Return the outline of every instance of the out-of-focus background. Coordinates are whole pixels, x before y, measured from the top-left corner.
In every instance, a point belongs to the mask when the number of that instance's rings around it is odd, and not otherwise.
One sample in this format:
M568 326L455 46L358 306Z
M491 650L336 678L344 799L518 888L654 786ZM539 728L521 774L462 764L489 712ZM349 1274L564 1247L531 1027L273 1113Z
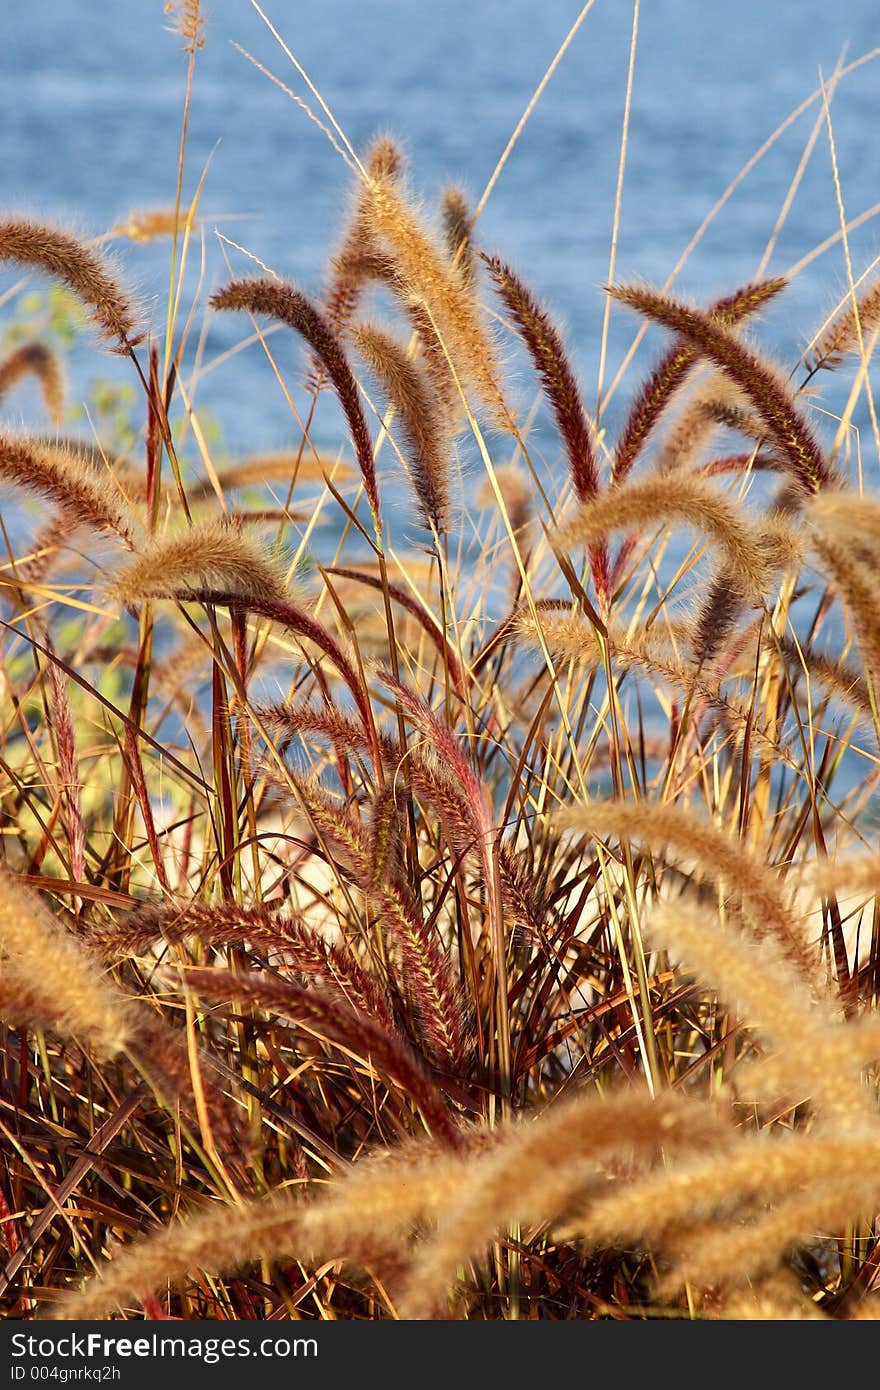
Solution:
M618 276L663 281L712 204L779 123L844 61L851 61L880 43L880 14L874 0L847 0L833 7L821 0L646 0L641 13L618 254ZM0 203L101 234L136 211L173 205L186 61L159 0L42 0L34 7L4 6L0 24ZM580 9L572 0L295 0L265 0L264 10L304 66L356 148L380 131L392 131L406 143L415 184L428 204L447 181L458 180L477 198L534 89ZM188 198L208 164L202 206L206 221L204 294L228 273L215 227L309 290L318 291L348 204L351 175L317 127L232 45L238 43L300 94L309 93L249 0L205 0L206 44L197 57L185 184ZM566 328L593 405L632 19L627 0L597 0L539 103L488 204L478 232L482 246L501 252L554 308ZM754 274L822 104L815 101L768 152L721 212L678 278L680 289L702 298L725 292ZM279 447L290 440L290 413L257 348L201 378L197 392L232 449ZM834 91L831 113L846 214L855 217L880 199L880 60L847 76ZM823 129L769 266L778 272L839 227L827 129ZM809 268L768 320L767 337L783 354L796 354L813 325L846 287L844 252L839 244ZM161 331L170 245L164 241L145 246L122 242L119 257ZM880 218L852 233L850 248L856 274L880 251ZM615 312L607 382L635 331L632 319ZM207 359L240 336L241 324L218 321L209 334ZM96 357L73 356L72 390L83 394ZM105 358L99 367L111 380L118 366ZM247 260L230 252L236 272L248 270ZM14 282L4 271L0 293Z

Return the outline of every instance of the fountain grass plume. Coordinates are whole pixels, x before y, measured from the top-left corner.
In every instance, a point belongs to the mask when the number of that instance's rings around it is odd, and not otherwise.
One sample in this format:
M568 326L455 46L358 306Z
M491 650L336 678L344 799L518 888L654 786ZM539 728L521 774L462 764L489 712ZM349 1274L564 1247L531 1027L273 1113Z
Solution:
M82 1291L64 1300L50 1315L58 1320L106 1317L119 1304L140 1300L146 1292L197 1269L230 1270L248 1259L277 1258L291 1253L304 1260L345 1254L366 1263L389 1246L400 1246L415 1221L440 1209L461 1189L461 1149L444 1152L423 1142L402 1145L399 1152L356 1165L329 1199L309 1204L287 1189L260 1201L248 1201L236 1207L216 1202L119 1253L102 1275L87 1281Z
M426 525L438 535L446 531L449 517L449 452L451 444L450 423L419 364L397 338L372 323L359 323L350 331L353 342L373 376L378 380L389 403L398 413L405 441L409 475Z
M22 344L7 355L0 363L0 402L17 383L28 375L33 375L38 380L47 412L56 425L60 426L64 417L64 377L58 355L41 342L35 341Z
M0 479L56 503L71 523L97 531L109 532L131 548L139 528L135 518L126 504L119 485L108 470L96 465L89 454L83 454L71 447L42 440L7 436L0 437Z
M856 297L855 304L851 295L847 297L842 307L820 335L808 357L808 364L812 373L822 369L831 370L839 366L848 354L859 352L865 338L872 334L880 324L880 280L875 280Z
M747 347L715 318L664 294L639 286L612 286L607 290L614 298L685 339L695 350L725 373L745 395L766 425L769 434L805 496L814 494L832 481L832 470L810 427L795 404L788 386L777 370Z
M323 455L287 451L283 452L259 454L239 459L215 470L217 482L224 497L233 490L260 487L273 482L290 482L295 479L297 484L323 481L330 475L336 482L345 481L355 475L350 462ZM187 485L187 497L191 504L217 497L214 482L207 478Z
M720 1114L670 1094L657 1100L636 1090L608 1098L577 1093L543 1109L537 1117L506 1127L492 1151L472 1166L457 1202L443 1217L437 1234L423 1243L405 1281L399 1312L402 1318L431 1318L440 1314L461 1265L480 1258L492 1238L506 1227L518 1223L542 1224L552 1219L586 1190L607 1186L604 1162L652 1166L660 1155L728 1149L734 1135Z
M580 542L595 545L612 532L676 521L703 531L721 548L731 569L735 572L746 591L756 597L763 594L768 580L767 556L753 522L743 508L705 481L695 478L650 476L609 491L587 502L559 534L560 545L567 546Z
M183 985L205 1001L227 1009L234 1000L265 1011L301 1026L319 1038L337 1044L404 1091L421 1111L435 1136L454 1143L455 1131L450 1116L437 1088L418 1056L396 1031L390 1031L377 1020L343 1003L337 993L327 994L317 989L305 989L282 979L259 974L237 975L217 967L212 969L192 967L185 970L182 977Z
M0 261L11 261L25 268L40 271L63 283L86 309L100 333L121 352L129 353L141 339L137 331L138 315L130 298L118 283L106 258L99 256L84 243L67 232L26 219L0 220Z
M466 197L462 190L452 185L441 192L441 212L447 248L452 262L457 265L466 283L471 287L475 284L477 272L476 256L472 238L472 213Z
M96 967L94 959L49 910L40 896L7 870L1 870L0 877L0 980L3 988L5 1020L26 1027L49 1027L65 1039L78 1039L104 1057L115 1057L125 1050L135 1032L131 1009L122 991Z
M658 423L664 416L672 399L684 383L699 360L700 353L688 340L675 341L660 359L653 371L643 384L631 406L615 446L612 473L614 480L620 482L628 476ZM746 286L732 295L719 300L710 307L709 313L722 324L733 326L752 316L785 289L786 281L780 277Z
M840 1131L870 1122L876 1107L860 1076L865 1061L860 1046L847 1048L849 1025L843 1021L841 999L825 988L804 989L802 979L775 939L765 937L758 941L744 937L740 929L683 900L649 912L649 937L670 954L681 967L720 994L741 1021L774 1049L776 1069L788 1092L810 1099L822 1124ZM828 1055L822 1044L827 1037L834 1040L836 1066L827 1066Z
M451 955L443 946L435 929L424 923L421 905L406 882L400 877L387 877L378 870L375 839L314 780L291 773L289 779L303 808L320 835L329 841L336 855L342 852L342 866L365 894L381 925L387 949L395 956L400 966L399 989L409 1002L420 1039L430 1059L456 1076L466 1071L471 1047L471 1029Z
M380 504L373 449L356 382L342 345L328 320L302 292L290 285L267 278L234 280L211 296L210 305L216 311L244 311L256 316L267 316L286 324L303 337L325 371L335 390L346 418L363 480L365 492L375 523L380 526Z
M782 1263L792 1247L826 1223L832 1228L840 1222L842 1210L873 1209L878 1199L877 1159L880 1152L880 1131L876 1127L844 1136L799 1134L750 1144L741 1151L683 1160L673 1171L650 1173L584 1205L558 1224L559 1235L580 1236L591 1248L635 1244L675 1257L689 1227L699 1239L695 1247L684 1246L684 1257L673 1273L675 1284L686 1278L705 1288L717 1282L738 1284ZM723 1266L715 1256L722 1250L728 1257ZM704 1265L701 1255L711 1252ZM769 1214L761 1218L762 1206Z
M327 992L336 994L350 1006L371 1017L392 1032L396 1027L388 997L375 978L362 969L350 944L343 939L336 941L326 938L297 916L283 915L276 906L264 904L213 904L185 901L178 903L144 904L119 920L89 933L88 942L110 959L145 955L167 944L199 943L214 949L235 946L248 949L252 955L315 978Z
M712 881L722 880L739 899L751 928L759 937L772 936L807 981L815 979L815 964L810 949L795 926L776 874L745 846L705 820L675 804L609 799L574 805L554 813L555 825L597 836L639 841L662 853L665 847L695 864L700 874Z
M232 591L240 602L249 599L266 603L286 601L282 566L266 554L260 545L244 535L234 522L221 518L198 523L179 533L152 537L138 552L133 560L113 576L111 595L124 606L137 607L147 600L179 597L184 591L213 582Z
M874 682L880 677L880 616L876 596L875 569L880 553L880 503L860 496L830 493L814 500L808 511L808 519L812 522L811 547L825 572L830 576L851 616L867 667Z
M588 502L598 495L600 484L596 451L579 386L558 330L521 278L497 256L492 257L482 254L481 258L486 265L497 290L529 352L552 408L565 449L575 494L580 502Z
M565 450L575 495L582 504L595 500L600 486L598 463L591 425L588 421L579 386L558 330L521 278L498 257L489 257L481 254L497 290L527 348L552 409ZM590 548L590 561L596 593L601 607L607 605L610 589L607 548L601 541Z
M369 233L380 250L391 256L399 292L432 322L465 392L472 392L504 429L510 425L509 411L500 388L496 352L472 288L460 266L452 264L444 249L437 245L395 180L374 174L368 185L364 203Z

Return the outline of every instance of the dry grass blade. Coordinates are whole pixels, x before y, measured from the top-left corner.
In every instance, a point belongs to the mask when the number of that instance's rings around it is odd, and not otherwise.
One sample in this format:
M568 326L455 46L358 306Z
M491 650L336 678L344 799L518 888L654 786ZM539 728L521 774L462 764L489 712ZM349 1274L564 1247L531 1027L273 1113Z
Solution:
M48 664L49 705L58 755L59 784L62 798L63 816L72 876L80 882L86 879L86 834L82 811L82 782L76 743L76 726L70 702L68 684L57 661L51 637L47 635L46 644L50 657Z
M456 653L440 625L426 607L420 603L406 590L390 581L386 584L378 577L363 571L333 566L327 573L351 580L380 592L387 590L390 598L414 618L428 635L443 657L451 680L459 694L464 698L466 687L469 682Z

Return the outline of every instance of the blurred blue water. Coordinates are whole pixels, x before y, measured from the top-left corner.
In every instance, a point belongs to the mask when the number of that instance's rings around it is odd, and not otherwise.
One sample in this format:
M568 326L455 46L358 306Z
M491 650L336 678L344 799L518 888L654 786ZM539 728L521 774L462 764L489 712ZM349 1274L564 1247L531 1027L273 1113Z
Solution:
M846 52L851 59L880 43L880 13L875 0L737 0L643 0L618 255L618 276L664 280L705 213L760 144ZM173 204L185 66L179 38L166 31L161 0L41 0L33 6L4 5L0 19L0 204L73 223L88 234L100 234L135 210ZM268 12L358 148L379 130L392 130L406 141L416 184L428 202L453 178L478 197L512 129L579 8L572 0L408 0L265 0ZM316 291L349 201L350 174L316 127L231 45L236 40L302 94L303 84L248 0L206 0L207 43L197 59L185 189L190 194L210 157L203 202L208 224L206 292L227 274L214 224L281 273ZM481 223L480 241L515 263L564 321L593 404L620 135L632 9L624 0L598 0L545 93L498 184ZM783 136L727 205L680 275L680 287L703 298L725 291L753 275L819 108L816 104ZM232 449L279 447L292 437L289 410L256 349L202 381L198 398L217 416ZM851 217L880 198L880 64L872 62L842 82L831 108L844 200ZM826 136L823 132L770 264L776 271L793 262L839 225ZM768 339L791 356L846 283L840 246L809 269L768 321ZM123 263L161 329L169 245L121 245ZM851 251L857 273L879 252L880 222L871 221L852 236ZM207 357L237 341L244 325L218 319L209 330ZM614 315L609 377L633 334L633 322ZM94 354L73 361L73 392L84 391ZM249 214L244 220L223 223L225 214Z

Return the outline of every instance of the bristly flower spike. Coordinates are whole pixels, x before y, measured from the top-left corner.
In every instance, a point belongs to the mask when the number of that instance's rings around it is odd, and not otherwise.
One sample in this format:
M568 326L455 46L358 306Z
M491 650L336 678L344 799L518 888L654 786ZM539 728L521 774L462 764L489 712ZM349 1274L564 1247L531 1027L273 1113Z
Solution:
M337 394L348 424L375 526L381 531L378 485L372 444L361 404L355 379L340 341L323 315L302 292L290 285L265 278L235 280L211 296L210 305L214 310L237 310L270 317L285 323L303 337L324 368Z
M628 475L674 395L684 383L700 356L699 351L687 339L677 339L663 355L635 398L631 407L615 448L613 467L613 479L620 482ZM745 286L728 297L719 300L710 307L709 313L725 326L733 326L754 315L784 289L787 282L782 277Z
M812 431L795 405L788 387L773 368L747 347L715 318L664 294L640 286L612 286L608 291L613 297L683 338L734 381L761 417L782 458L786 461L802 492L808 497L833 481L831 469Z
M25 219L0 220L0 261L9 260L30 269L41 271L62 282L86 308L103 337L109 339L122 353L128 353L141 339L135 332L136 314L132 302L117 283L106 262L71 234Z
M599 493L599 474L595 448L578 384L558 330L522 280L498 256L491 257L481 254L498 292L528 350L552 408L566 452L575 495L580 503L592 501ZM591 568L597 593L603 604L607 602L609 590L607 547L602 543L590 550Z

